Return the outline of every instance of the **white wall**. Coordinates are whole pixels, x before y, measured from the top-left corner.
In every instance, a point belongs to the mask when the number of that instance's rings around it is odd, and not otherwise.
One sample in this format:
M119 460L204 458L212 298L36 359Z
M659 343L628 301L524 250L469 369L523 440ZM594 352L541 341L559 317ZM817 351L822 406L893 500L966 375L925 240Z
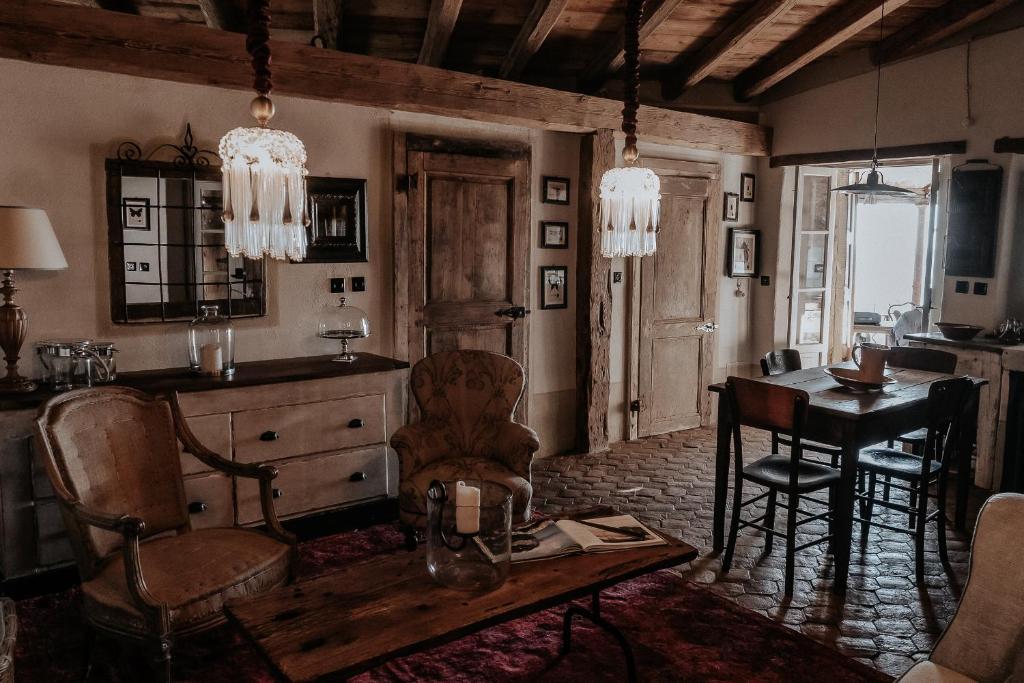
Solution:
M1017 223L1019 185L1023 162L1010 156L992 153L993 140L1003 136L1024 137L1024 71L1018 67L1024 62L1024 28L974 40L971 58L972 123L966 126L965 65L965 45L958 46L890 65L883 70L879 146L885 146L967 139L967 154L952 158L953 165L972 158L986 158L1005 167L1005 172L996 275L993 279L971 278L990 283L988 296L953 293L954 278L946 278L942 315L945 320L993 326L1006 315L1009 300L1018 301L1022 260L1012 261L1012 241ZM774 128L773 155L864 148L871 145L875 75L870 73L829 84L765 105L761 122ZM776 226L786 221L785 206L764 216ZM762 162L762 175L785 176L782 170L769 171ZM1019 315L1024 315L1024 300L1016 305ZM768 314L759 310L758 321Z
M179 142L187 121L191 122L200 147L215 148L219 137L231 127L250 124L247 93L0 59L0 80L4 85L0 116L4 124L4 154L0 161L0 204L39 206L47 210L70 266L65 272L19 272L19 302L30 316L29 335L22 352L28 369L33 366L31 346L38 339L71 336L115 341L122 352L118 361L123 371L186 365L186 324L113 325L110 321L104 159L114 156L118 143L132 138L147 150L162 142ZM310 174L367 179L369 262L364 264L293 264L271 261L268 270L268 316L235 321L239 361L316 355L334 351L334 345L314 337L320 311L337 302L327 289L329 277L365 276L367 292L349 294L350 301L368 312L374 334L354 348L388 355L393 351L393 326L390 140L392 130L532 143L533 216L531 222L531 345L530 424L540 432L543 455L572 447L575 391L575 287L570 287L569 309L540 312L537 296L537 267L542 264L570 265L570 282L574 282L579 136L289 98L278 97L275 126L294 132L307 144ZM567 219L571 224L570 250L538 250L537 233L540 219ZM569 176L573 181L570 207L539 203L541 174Z

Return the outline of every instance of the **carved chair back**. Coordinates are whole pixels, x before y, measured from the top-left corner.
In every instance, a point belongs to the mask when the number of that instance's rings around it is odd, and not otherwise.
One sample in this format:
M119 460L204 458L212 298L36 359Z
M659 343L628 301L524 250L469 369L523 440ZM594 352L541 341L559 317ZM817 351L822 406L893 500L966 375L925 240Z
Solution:
M88 579L102 561L121 546L122 535L80 522L72 506L77 503L108 514L137 516L146 522L143 538L164 532L189 530L189 522L177 439L171 410L167 402L129 388L106 387L72 391L50 400L42 409L36 423L39 451L49 478L58 496L82 573Z

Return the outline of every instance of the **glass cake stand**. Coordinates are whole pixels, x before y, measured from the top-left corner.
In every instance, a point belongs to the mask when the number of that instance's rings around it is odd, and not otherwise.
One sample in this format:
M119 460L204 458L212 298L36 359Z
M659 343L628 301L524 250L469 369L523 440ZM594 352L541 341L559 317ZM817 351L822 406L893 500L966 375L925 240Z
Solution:
M326 339L337 340L341 342L340 353L331 360L335 362L353 362L358 357L350 351L349 344L350 340L364 338L370 335L370 328L368 319L364 311L354 306L346 305L346 297L341 297L338 305L329 309L318 323L318 337Z

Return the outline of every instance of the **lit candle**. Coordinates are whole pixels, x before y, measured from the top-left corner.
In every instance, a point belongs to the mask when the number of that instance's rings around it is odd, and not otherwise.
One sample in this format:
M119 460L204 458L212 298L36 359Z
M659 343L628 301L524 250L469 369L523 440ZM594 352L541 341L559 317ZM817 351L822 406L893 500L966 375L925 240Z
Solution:
M480 488L466 485L463 481L458 481L456 488L456 531L461 534L475 534L479 532L480 507L481 494Z
M200 347L200 370L202 374L211 375L220 375L222 371L222 354L221 345L214 343L205 344Z

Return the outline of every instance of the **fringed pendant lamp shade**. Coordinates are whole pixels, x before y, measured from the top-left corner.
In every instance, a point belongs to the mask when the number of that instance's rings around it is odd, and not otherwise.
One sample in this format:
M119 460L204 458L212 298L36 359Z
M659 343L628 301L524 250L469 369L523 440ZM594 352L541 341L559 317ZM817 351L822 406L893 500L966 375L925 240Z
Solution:
M639 75L639 31L644 5L644 0L626 0L624 99L622 130L626 135L623 157L626 166L608 170L603 176L599 187L602 234L601 251L604 257L645 256L655 253L660 210L660 180L652 170L636 165L639 155L636 145Z
M221 140L218 153L222 161L225 240L229 254L255 259L268 255L276 259L302 260L306 254L307 241L305 228L308 221L306 206L306 152L303 144L294 134L269 128L268 124L274 113L274 106L269 97L272 87L270 66L271 58L269 43L270 0L252 0L250 7L250 26L246 46L251 56L255 77L254 88L257 94L251 105L251 112L259 125L255 127L242 127L231 130Z

